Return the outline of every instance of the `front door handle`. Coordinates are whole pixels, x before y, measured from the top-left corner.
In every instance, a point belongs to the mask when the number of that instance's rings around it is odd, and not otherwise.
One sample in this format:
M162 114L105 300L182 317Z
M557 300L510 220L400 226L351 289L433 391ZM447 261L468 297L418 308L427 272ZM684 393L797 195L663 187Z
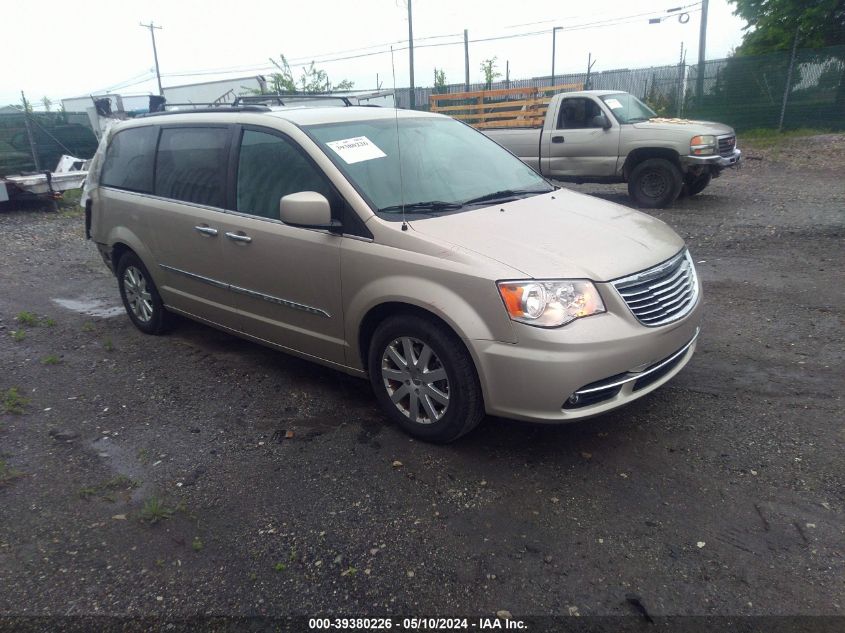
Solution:
M205 235L214 236L218 235L218 230L214 228L203 225L199 225L194 227L195 230Z
M241 233L225 232L226 237L232 240L240 242L249 243L253 240L251 237Z
M554 143L563 143L564 141L564 137L562 136L553 136L551 140L553 144Z

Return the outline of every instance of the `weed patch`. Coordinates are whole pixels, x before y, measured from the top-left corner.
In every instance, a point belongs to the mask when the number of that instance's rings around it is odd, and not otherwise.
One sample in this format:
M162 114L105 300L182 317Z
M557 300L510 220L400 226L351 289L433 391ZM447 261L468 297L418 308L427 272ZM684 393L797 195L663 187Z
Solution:
M41 363L45 365L56 365L61 363L61 359L56 355L48 355L41 360Z
M19 415L24 413L24 409L29 401L21 395L16 387L10 387L5 393L3 397L3 409L4 413L7 413Z
M146 500L140 514L140 519L145 522L149 523L153 525L163 520L171 518L175 511L158 498L153 497Z
M39 325L39 319L37 315L31 312L27 311L22 311L16 316L16 320L22 325L30 326L33 327Z

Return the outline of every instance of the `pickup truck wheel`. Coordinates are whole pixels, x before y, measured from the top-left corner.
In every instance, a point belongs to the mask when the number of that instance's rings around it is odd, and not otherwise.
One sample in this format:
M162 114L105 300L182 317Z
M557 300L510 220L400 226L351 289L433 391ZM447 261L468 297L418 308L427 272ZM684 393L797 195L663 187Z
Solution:
M117 266L117 275L120 293L125 309L132 322L138 329L147 334L159 334L165 331L169 323L169 317L158 292L148 271L140 259L134 252L128 251L120 259Z
M629 196L642 208L662 208L668 206L679 196L683 183L683 176L678 167L668 160L655 158L646 160L636 165L629 176L628 185Z
M710 183L712 178L710 172L705 172L694 178L685 181L682 191L682 195L693 196L704 190Z
M369 378L377 399L386 415L408 433L422 440L438 443L449 443L467 433L481 422L485 414L482 394L472 359L459 338L438 324L416 315L403 314L390 317L379 325L373 335L368 356Z

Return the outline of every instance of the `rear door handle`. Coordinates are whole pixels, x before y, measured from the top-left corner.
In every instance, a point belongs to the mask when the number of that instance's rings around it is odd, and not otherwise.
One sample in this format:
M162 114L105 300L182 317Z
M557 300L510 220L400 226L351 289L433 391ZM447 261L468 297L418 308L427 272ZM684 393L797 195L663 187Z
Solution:
M202 225L199 225L194 227L195 230L205 235L214 236L218 235L218 230L214 228Z
M251 237L241 233L225 232L226 237L232 240L240 242L249 243L253 240Z
M563 143L564 141L564 137L562 136L553 136L551 140L552 140L552 143Z

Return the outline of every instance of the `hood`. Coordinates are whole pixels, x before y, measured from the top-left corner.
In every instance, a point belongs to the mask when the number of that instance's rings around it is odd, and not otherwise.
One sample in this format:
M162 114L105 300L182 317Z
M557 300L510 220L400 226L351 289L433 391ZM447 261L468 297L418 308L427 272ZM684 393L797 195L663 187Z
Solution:
M716 135L733 134L734 130L725 124L714 122L672 118L663 118L660 117L633 124L633 127L637 129L656 130L688 131L691 136L706 134Z
M473 251L512 268L530 278L587 278L597 281L609 281L653 266L673 256L684 246L683 240L665 223L649 215L593 197L562 189L554 192L502 204L441 216L410 220L409 224L413 230L436 240Z

